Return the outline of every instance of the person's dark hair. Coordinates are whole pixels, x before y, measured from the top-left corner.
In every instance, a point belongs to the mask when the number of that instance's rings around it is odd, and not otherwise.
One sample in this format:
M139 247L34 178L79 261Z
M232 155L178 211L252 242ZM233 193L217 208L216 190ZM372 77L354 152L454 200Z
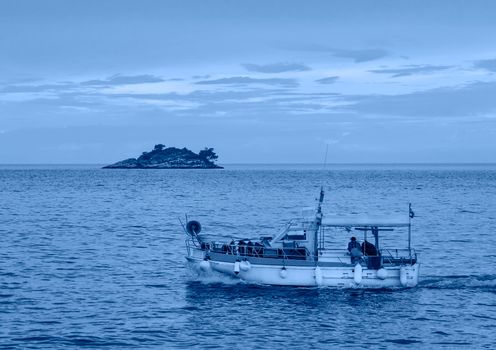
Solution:
M351 241L356 241L356 237L351 237Z

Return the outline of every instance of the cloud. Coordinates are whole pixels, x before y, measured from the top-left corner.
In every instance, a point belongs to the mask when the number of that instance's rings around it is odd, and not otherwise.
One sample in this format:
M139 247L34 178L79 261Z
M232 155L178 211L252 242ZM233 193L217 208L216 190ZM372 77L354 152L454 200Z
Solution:
M474 67L484 69L492 72L496 72L496 59L487 59L485 60L481 60L477 61L474 63Z
M286 50L297 51L315 52L317 53L330 54L335 57L343 58L348 59L352 59L356 63L371 61L386 57L390 55L390 52L384 49L379 48L361 49L344 49L333 47L326 45L314 43L301 43L299 44L284 45L279 45L279 47Z
M0 92L5 93L26 93L47 92L66 91L74 88L77 86L73 83L59 83L57 84L50 84L28 85L8 85L1 88Z
M320 93L313 94L305 93L292 93L284 89L279 89L253 88L248 90L239 91L227 90L221 90L211 91L199 90L186 94L178 94L174 93L162 94L113 94L112 97L118 99L135 100L139 105L140 101L174 101L188 101L196 104L195 108L195 114L199 110L197 107L201 106L202 110L213 112L223 111L229 115L240 114L246 115L253 111L284 111L293 113L299 111L309 112L326 109L330 104L339 102L341 95L333 93L324 94Z
M166 81L159 77L151 75L140 75L130 76L118 75L114 75L104 80L91 80L80 83L82 85L98 86L121 85L136 84L149 83L154 83Z
M250 87L249 89L237 90L226 89L204 90L198 90L185 94L170 93L160 94L136 94L132 93L118 94L112 94L112 103L119 104L119 100L137 107L145 105L152 106L167 106L167 103L184 107L181 111L182 116L189 115L197 117L235 118L242 120L253 118L257 118L262 115L276 115L280 117L298 115L325 114L333 113L333 119L335 115L333 108L338 105L342 105L342 95L334 93L303 93L278 87L270 88Z
M159 77L151 75L138 75L132 76L115 75L103 80L91 80L80 82L61 82L46 84L25 84L7 85L0 88L0 92L9 93L21 93L50 92L59 93L77 90L82 88L93 87L97 88L102 87L133 84L151 83L164 82L165 80ZM169 79L169 81L179 81L184 79L174 78L176 79Z
M347 58L351 59L356 63L364 62L369 61L376 60L388 56L389 52L383 49L360 49L356 50L336 49L331 49L333 56L343 58Z
M249 71L253 72L266 73L272 73L293 72L297 72L308 71L312 69L306 65L298 63L275 63L262 65L247 63L242 65Z
M447 87L434 89L406 94L394 95L374 95L349 97L349 101L354 103L343 107L343 109L366 115L425 117L449 117L478 116L485 115L496 112L496 99L493 98L496 94L496 82L478 82L459 87Z
M410 65L402 68L382 69L371 70L368 72L383 74L390 74L394 77L399 77L408 76L416 74L426 74L435 72L445 70L452 68L452 66L420 65ZM495 67L496 70L496 64Z
M191 77L194 79L207 79L211 77L209 74L205 74L207 75L195 75Z
M330 76L332 77L327 77L315 80L315 82L317 82L321 84L332 84L336 82L339 78L338 76Z
M242 76L235 76L237 77L232 77L216 79L212 80L205 80L196 82L196 84L205 85L217 85L215 84L224 85L237 85L258 84L262 84L275 86L290 87L296 87L300 84L294 79L280 78L267 78L263 79L253 78Z

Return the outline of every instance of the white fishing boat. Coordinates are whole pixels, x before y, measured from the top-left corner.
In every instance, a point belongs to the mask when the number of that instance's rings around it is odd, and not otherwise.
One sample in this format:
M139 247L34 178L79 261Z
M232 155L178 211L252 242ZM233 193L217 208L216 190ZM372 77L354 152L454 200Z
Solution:
M411 246L411 220L414 216L410 206L407 220L398 220L343 218L323 218L322 207L324 192L322 188L316 209L310 216L304 215L299 219L290 221L280 233L274 236L265 236L255 241L247 239L234 239L229 242L208 242L202 238L200 222L193 220L182 226L186 234L187 259L197 273L206 274L219 273L238 278L246 282L273 285L302 286L325 286L349 288L380 288L413 287L418 284L419 272L419 265L416 252ZM396 230L406 231L407 239L406 248L381 248L381 239ZM335 246L328 248L326 236L330 231L343 233L341 239L334 237L333 242ZM345 249L349 235L354 236Z

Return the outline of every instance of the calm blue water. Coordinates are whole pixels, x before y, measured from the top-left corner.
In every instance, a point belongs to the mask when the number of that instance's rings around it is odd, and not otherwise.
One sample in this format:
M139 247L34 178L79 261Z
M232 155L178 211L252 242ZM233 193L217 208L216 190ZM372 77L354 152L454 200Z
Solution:
M101 170L94 166L3 166L0 170L0 347L60 349L85 347L96 348L240 349L245 348L300 349L361 348L365 346L388 349L405 348L496 348L496 166L331 166L325 171L309 166L237 166L219 170ZM254 237L278 232L287 219L298 215L302 207L313 206L321 184L326 186L325 214L405 213L411 201L416 213L413 244L419 252L421 261L421 283L417 288L406 290L344 290L256 286L241 284L227 278L199 280L186 268L183 232L177 220L186 213L202 222L205 234L229 238L233 236Z

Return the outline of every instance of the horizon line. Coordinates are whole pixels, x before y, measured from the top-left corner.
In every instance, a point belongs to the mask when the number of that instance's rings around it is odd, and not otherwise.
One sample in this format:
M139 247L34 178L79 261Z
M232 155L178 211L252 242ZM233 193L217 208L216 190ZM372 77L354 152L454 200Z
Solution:
M340 162L326 163L326 166L333 165L496 165L496 161L492 162ZM104 166L109 164L107 163L0 163L0 166L4 166L41 165L87 165ZM321 163L307 163L297 162L293 163L265 162L258 163L215 163L222 166L229 165L320 165L324 165Z

